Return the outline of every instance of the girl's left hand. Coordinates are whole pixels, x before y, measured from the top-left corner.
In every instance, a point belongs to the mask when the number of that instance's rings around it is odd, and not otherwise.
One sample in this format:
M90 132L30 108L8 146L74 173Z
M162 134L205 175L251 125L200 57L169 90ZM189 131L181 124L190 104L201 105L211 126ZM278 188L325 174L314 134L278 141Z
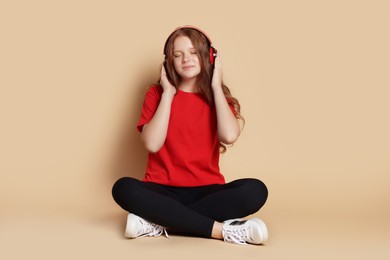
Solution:
M222 87L223 70L221 61L219 51L214 62L214 68L212 80L211 85L212 88L218 88Z

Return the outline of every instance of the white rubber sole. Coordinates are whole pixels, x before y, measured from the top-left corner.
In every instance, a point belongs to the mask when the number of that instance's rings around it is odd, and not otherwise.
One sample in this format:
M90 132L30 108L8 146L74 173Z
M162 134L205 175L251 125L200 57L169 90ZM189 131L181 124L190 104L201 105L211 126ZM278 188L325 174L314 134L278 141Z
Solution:
M127 238L136 238L137 236L137 234L135 232L136 227L139 217L131 213L129 213L127 217L127 219L124 236Z
M266 224L261 220L257 218L252 218L251 220L255 221L261 228L263 240L262 243L266 242L267 241L269 237L268 234L268 230Z

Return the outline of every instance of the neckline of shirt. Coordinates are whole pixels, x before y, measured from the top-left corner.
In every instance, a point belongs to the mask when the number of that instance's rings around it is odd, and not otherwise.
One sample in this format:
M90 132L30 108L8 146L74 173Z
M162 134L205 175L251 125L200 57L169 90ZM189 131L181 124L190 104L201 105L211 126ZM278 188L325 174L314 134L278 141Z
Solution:
M201 95L200 94L199 92L187 92L180 89L178 89L178 92L181 92L186 94L195 95L193 94L197 95Z

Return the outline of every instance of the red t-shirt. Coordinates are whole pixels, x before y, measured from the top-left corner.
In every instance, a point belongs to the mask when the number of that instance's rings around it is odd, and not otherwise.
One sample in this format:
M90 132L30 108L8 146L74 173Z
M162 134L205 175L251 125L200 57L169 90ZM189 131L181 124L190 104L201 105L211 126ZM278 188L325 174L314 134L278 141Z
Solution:
M224 184L225 180L219 169L219 141L217 135L217 125L215 108L210 106L200 94L196 93L190 93L178 90L172 101L170 118L165 142L161 148L157 153L149 153L146 171L143 181L148 182L153 182L171 186L181 186L185 187L215 184ZM161 86L155 85L150 88L146 94L140 119L137 125L137 129L141 132L144 124L147 124L152 118L159 104L163 90Z

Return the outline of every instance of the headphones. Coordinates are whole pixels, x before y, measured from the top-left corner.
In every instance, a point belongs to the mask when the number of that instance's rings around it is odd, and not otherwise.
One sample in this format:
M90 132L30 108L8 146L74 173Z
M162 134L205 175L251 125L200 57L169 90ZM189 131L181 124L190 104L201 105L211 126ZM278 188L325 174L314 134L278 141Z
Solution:
M169 36L166 41L164 45L164 65L166 64L167 56L167 44L172 35L178 30L187 28L190 29L200 32L203 36L204 35L207 40L207 41L209 48L209 60L211 65L214 65L214 62L217 55L217 50L212 46L212 42L211 40L205 32L198 28L193 26L183 26L175 29Z

